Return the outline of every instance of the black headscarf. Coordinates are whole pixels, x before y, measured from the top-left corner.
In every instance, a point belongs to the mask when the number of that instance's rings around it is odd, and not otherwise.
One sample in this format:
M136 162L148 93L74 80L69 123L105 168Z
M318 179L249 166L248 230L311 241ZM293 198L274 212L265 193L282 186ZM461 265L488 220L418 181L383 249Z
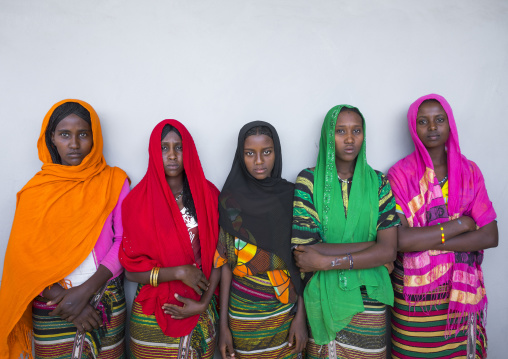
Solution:
M284 262L285 266L289 271L297 293L300 294L301 283L300 274L294 262L291 250L292 206L294 190L294 184L281 178L282 168L282 155L279 137L274 127L269 123L262 121L254 121L243 126L239 133L237 149L231 170L219 197L219 222L221 227L230 234L275 255ZM244 160L244 145L246 133L251 129L260 126L266 126L271 130L273 138L275 158L275 163L270 177L262 180L257 180L248 172ZM273 269L281 269L280 263L272 263Z

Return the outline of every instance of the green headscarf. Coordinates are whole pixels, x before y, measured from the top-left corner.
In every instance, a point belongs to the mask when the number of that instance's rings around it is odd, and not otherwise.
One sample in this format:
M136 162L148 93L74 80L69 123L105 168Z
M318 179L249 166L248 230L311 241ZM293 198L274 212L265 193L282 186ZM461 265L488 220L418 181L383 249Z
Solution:
M340 105L332 108L326 116L322 127L317 164L315 170L313 199L323 230L325 243L351 243L369 241L375 241L377 237L377 224L379 208L379 200L378 196L379 184L377 173L367 164L366 158L365 121L362 114L364 140L357 158L348 202L347 219L344 210L343 199L335 162L335 128L338 115L343 107L355 109L348 105ZM354 315L365 311L359 286L365 286L369 297L388 305L393 305L393 291L387 270L382 266L368 269L317 271L305 288L304 299L312 334L317 344L326 344L335 339L336 333L348 325Z

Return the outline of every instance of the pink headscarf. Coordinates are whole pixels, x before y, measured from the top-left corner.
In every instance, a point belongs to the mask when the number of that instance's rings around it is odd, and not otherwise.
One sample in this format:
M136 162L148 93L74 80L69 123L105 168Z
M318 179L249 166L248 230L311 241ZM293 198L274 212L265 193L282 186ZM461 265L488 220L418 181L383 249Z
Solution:
M451 107L443 97L435 94L431 94L419 98L410 106L407 117L409 128L416 149L413 153L399 161L389 170L388 175L397 204L400 205L411 227L420 227L431 226L467 215L474 219L479 228L495 220L496 215L486 190L483 177L477 165L461 154L456 125ZM468 313L480 312L486 309L487 301L481 266L484 251L472 252L455 252L428 250L429 251L404 253L404 295L407 302L414 305L424 300L425 296L444 284L450 284L450 293L435 294L438 299L449 298L448 329L460 329L450 323L451 312ZM422 102L431 99L438 101L447 114L450 128L449 138L446 143L448 170L448 184L449 188L448 205L446 205L429 153L419 138L416 129L416 121L418 110Z

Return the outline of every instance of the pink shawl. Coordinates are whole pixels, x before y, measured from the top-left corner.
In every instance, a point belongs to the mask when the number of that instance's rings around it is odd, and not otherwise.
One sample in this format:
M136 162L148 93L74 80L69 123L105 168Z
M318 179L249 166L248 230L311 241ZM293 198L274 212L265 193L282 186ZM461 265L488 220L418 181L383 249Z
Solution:
M411 227L433 226L466 215L474 219L479 228L495 220L496 215L486 190L483 177L477 165L461 154L456 125L451 107L443 97L435 94L430 94L420 98L411 105L407 114L409 128L415 147L415 151L395 164L389 171L388 175L396 201L401 207ZM448 329L458 331L460 322L451 323L455 317L452 313L478 313L486 309L487 301L481 266L484 251L472 252L456 252L429 250L428 251L404 253L404 297L411 306L424 301L426 295L431 293L440 286L448 284L450 289L448 293L435 294L437 299L449 298L448 321ZM422 102L433 98L439 102L447 114L450 127L450 134L446 144L447 153L449 194L447 207L435 173L431 158L416 132L416 121L418 109Z

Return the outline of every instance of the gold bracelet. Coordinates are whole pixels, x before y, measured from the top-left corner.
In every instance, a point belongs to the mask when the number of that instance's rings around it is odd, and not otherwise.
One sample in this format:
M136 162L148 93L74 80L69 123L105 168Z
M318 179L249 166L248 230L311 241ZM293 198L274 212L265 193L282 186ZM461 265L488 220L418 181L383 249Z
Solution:
M149 282L152 287L153 285L153 276L155 267L153 267L150 273L150 277Z
M157 287L158 285L158 278L160 267L155 267L155 271L153 281L153 287Z

